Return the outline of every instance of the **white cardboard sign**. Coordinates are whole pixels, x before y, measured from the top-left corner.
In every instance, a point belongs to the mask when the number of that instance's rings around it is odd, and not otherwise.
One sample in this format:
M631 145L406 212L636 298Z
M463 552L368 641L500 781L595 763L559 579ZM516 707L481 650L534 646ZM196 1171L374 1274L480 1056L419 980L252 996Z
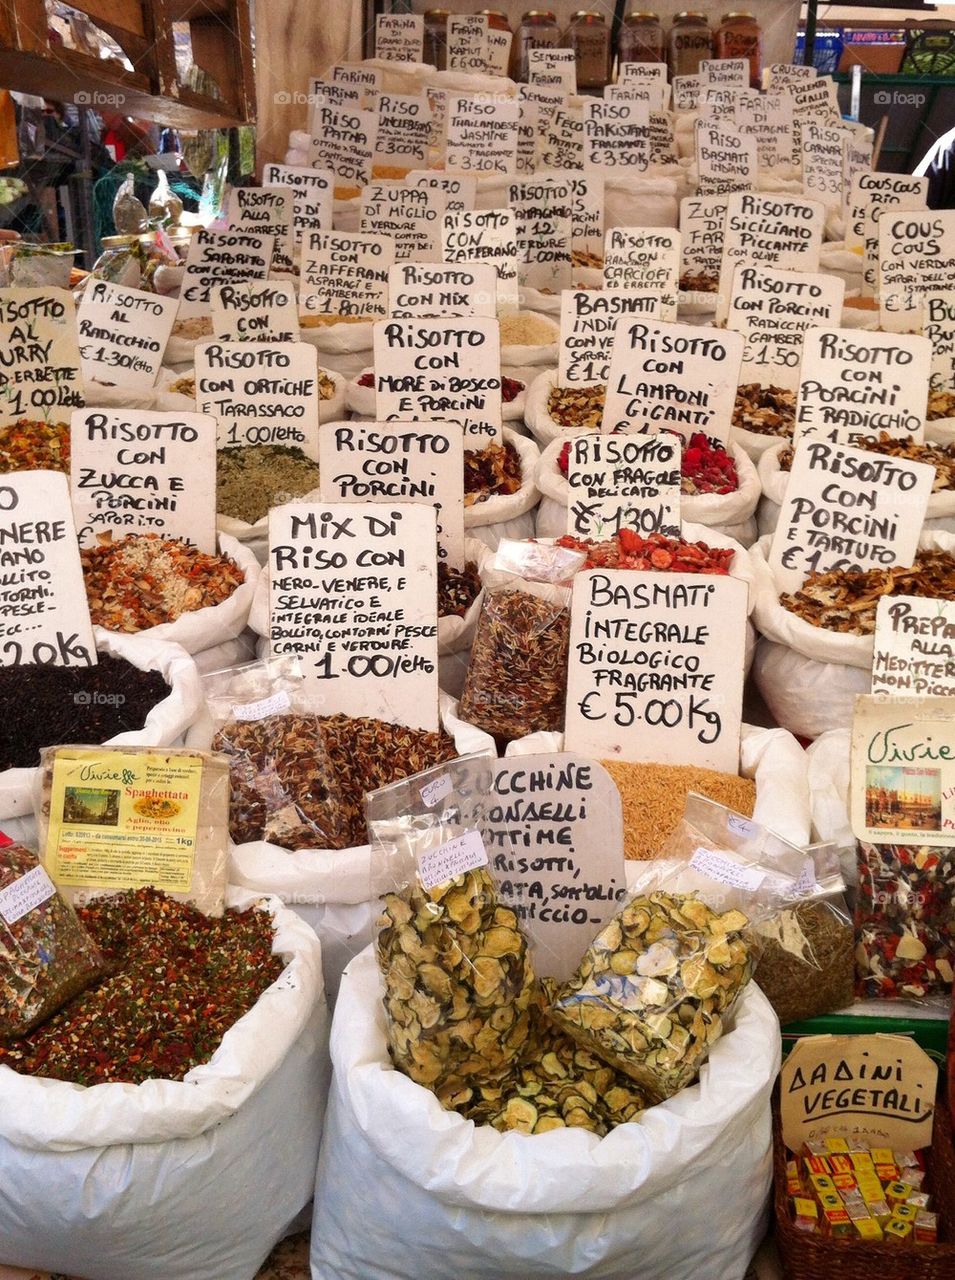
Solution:
M923 327L924 336L930 341L932 348L932 360L930 380L930 389L937 392L946 391L955 391L955 290L945 290L937 292L926 292L922 296L924 322Z
M606 385L618 323L621 317L650 317L663 320L670 318L661 314L661 297L655 289L608 289L599 290L563 290L561 295L560 338L557 386L565 387Z
M717 285L722 261L724 229L728 200L727 196L696 197L692 196L681 199L680 206L681 275L702 276Z
M68 420L69 411L84 405L74 301L67 290L36 288L0 289L0 426L10 425L22 418L55 422Z
M640 87L649 90L652 96L652 110L661 111L666 109L669 101L669 90L666 65L661 63L625 62L619 67L620 75L618 87Z
M783 271L763 266L758 268L740 263L735 268L726 325L743 335L745 343L741 375L742 382L781 387L794 391L798 388L804 336L810 328L840 324L845 285L839 277L825 274Z
M584 166L584 122L582 108L569 107L558 110L545 125L538 147L538 169L543 170L582 170Z
M362 194L359 231L388 237L394 242L396 261L436 261L440 257L443 220L446 209L446 195L421 187L410 187L400 182L375 182L365 187Z
M716 195L749 190L755 186L757 175L757 153L756 142L752 137L742 135L735 127L723 122L713 124L698 118L695 128L696 156L698 176L698 192L700 196Z
M730 59L723 58L719 59L703 59L699 67L699 76L703 86L722 86L748 88L750 81L750 63L746 58Z
M780 63L774 63L764 69L763 74L764 87L768 90L774 90L816 79L818 74L816 68L811 65Z
M317 102L313 111L312 130L309 151L309 163L312 167L330 171L337 177L336 185L344 188L363 187L371 180L378 128L378 111L346 107L338 109L324 102Z
M848 130L830 126L822 126L809 122L804 122L801 129L802 145L803 187L806 195L818 200L832 211L841 210L845 199L846 187L846 146L852 135Z
M555 292L570 287L572 272L571 248L573 227L574 199L569 182L556 176L548 175L509 184L508 200L516 219L518 253L520 258L519 279L521 285L533 288L548 288Z
M505 99L493 94L455 94L448 99L446 165L450 171L485 175L493 173L512 175L516 172L516 157L521 104L515 99Z
M731 773L738 770L743 686L743 656L747 611L747 584L737 578L618 570L588 570L576 574L573 587L565 735L566 748L594 758L689 764Z
M566 981L572 976L590 942L619 909L627 894L623 844L622 806L619 791L608 773L600 764L568 752L495 761L492 793L480 805L479 823L502 903L514 911L530 943L535 974Z
M252 341L285 342L298 341L300 335L296 297L293 285L275 281L247 281L234 284L219 285L212 289L210 295L213 330L216 339L228 342Z
M465 448L482 449L502 441L500 326L496 319L469 318L387 320L374 325L374 364L376 379L376 413L379 420L428 422L445 420L462 424Z
M391 317L406 318L481 316L493 318L497 315L497 271L490 263L459 264L399 262L390 269L388 283Z
M725 322L734 269L741 262L754 266L769 266L785 270L815 272L819 270L822 242L826 213L822 203L796 196L760 194L744 191L727 197L717 314L718 323Z
M438 729L436 518L433 506L398 502L388 505L294 503L272 508L269 514L270 644L273 657L291 653L302 658L305 692L322 697L322 713L374 718L432 732Z
M269 162L263 168L263 185L267 187L283 187L291 190L293 197L293 225L297 241L304 232L311 230L330 230L332 226L334 190L334 174L329 170L291 166Z
M935 475L935 467L886 456L819 439L801 441L795 451L790 478L770 549L769 563L780 592L797 592L810 572L823 572L837 568L849 571L913 563Z
M41 664L59 666L93 666L97 658L66 475L48 471L22 471L2 476L0 495L0 666Z
M528 79L530 83L545 87L558 88L566 95L577 94L576 73L576 59L573 49L542 47L528 49Z
M518 98L520 111L515 162L515 173L521 177L533 175L538 166L538 142L541 131L541 112L537 104Z
M687 113L695 112L698 108L702 89L702 80L698 74L673 77L671 89L672 87L673 108L676 112Z
M379 165L411 168L427 164L432 130L432 110L427 96L386 93L381 92L378 99L378 124L374 162Z
M228 207L228 217L231 229L271 236L273 241L272 270L288 273L294 268L293 210L294 192L288 187L236 187L231 191Z
M565 107L567 103L567 96L561 88L549 88L532 82L525 84L518 84L517 89L518 100L523 104L538 107L538 121L541 129L548 125L558 110Z
M411 170L404 181L407 186L423 188L435 192L442 193L447 197L447 211L469 211L474 209L478 179L473 175L453 175L429 171Z
M208 555L216 552L215 504L216 484L216 420L202 413L171 414L159 411L86 409L74 412L71 419L71 496L80 546L94 545L98 534L110 533L119 538L131 533L150 533L186 540Z
M395 261L395 244L389 237L357 232L306 232L302 242L300 295L299 306L301 315L311 314L337 316L382 316L388 314L388 274Z
M605 185L603 175L595 173L584 173L579 170L570 169L562 171L550 169L536 173L537 182L556 182L561 192L566 185L570 194L572 226L572 247L575 252L601 254L603 245Z
M645 537L656 532L675 539L680 537L681 438L671 432L661 432L653 436L590 434L575 435L570 441L567 475L569 490L567 532L580 537L604 540L614 536L623 528L633 529Z
M608 102L598 98L589 97L584 104L584 168L613 172L644 172L650 164L649 115L648 104L641 102Z
M850 193L848 215L846 225L846 247L863 253L863 273L862 296L875 297L879 283L879 220L888 207L900 210L926 209L927 178L866 172L855 176Z
M252 445L280 445L300 448L309 458L318 459L319 403L317 349L304 342L257 343L208 341L197 344L195 360L196 401L200 413L213 415L217 422L219 448Z
M311 136L319 132L319 107L328 106L338 110L358 110L362 108L364 96L362 89L342 84L335 84L320 77L310 77L309 82L308 102L309 108L308 128L310 136L309 146L311 149ZM321 172L331 172L329 169Z
M426 423L341 421L322 425L319 440L322 502L430 503L436 510L438 556L459 569L465 564L464 550L463 433L459 422Z
M375 51L376 58L390 61L407 62L423 62L424 19L422 14L396 13L394 14L379 14L376 18Z
M446 263L490 263L496 268L498 277L497 301L498 311L517 310L519 305L518 284L518 256L516 222L513 211L509 209L492 209L445 213L442 255Z
M922 697L955 697L955 601L913 596L882 597L877 605L871 692Z
M859 330L812 328L805 333L793 439L821 438L844 443L885 432L896 438L914 437L919 442L923 439L931 363L931 345L928 339L917 335L891 335Z
M241 231L212 231L198 230L190 240L179 299L178 318L185 319L210 315L210 288L223 283L236 283L243 280L264 280L268 277L273 254L273 240L271 236Z
M604 284L606 289L655 290L660 293L660 317L669 321L676 321L681 254L681 237L679 231L669 228L614 227L606 232L604 250Z
M893 209L879 218L879 290L881 327L889 332L902 333L920 329L923 322L922 295L950 288L955 277L955 209L942 209L907 213Z
M774 92L766 95L755 94L738 104L735 119L736 128L744 135L753 137L756 143L758 166L763 169L774 169L791 163L793 152L793 105L789 93Z
M158 294L119 286L91 277L88 281L77 312L77 329L81 364L84 380L142 389L154 386L177 314L178 301Z
M360 93L363 107L374 108L378 94L382 88L384 74L382 69L362 63L344 63L333 66L331 70L331 80L333 84L347 87Z
M691 326L625 319L618 321L602 423L603 431L675 431L686 438L700 431L725 444L729 435L743 349L743 335L709 326Z
M488 38L489 24L488 17L483 15L452 14L447 17L447 44L446 65L449 72L458 72L470 75L482 75L488 72Z

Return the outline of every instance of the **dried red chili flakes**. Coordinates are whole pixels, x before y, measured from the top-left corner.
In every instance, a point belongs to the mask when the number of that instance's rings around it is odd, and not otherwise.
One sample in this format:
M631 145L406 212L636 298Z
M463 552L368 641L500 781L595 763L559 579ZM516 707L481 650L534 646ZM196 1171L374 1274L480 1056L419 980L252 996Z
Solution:
M511 403L525 390L525 384L518 380L502 376L501 383L502 402ZM370 371L358 376L357 385L364 388L375 388L375 374Z
M438 561L438 617L464 616L481 590L481 583L475 562L467 562L462 570L451 566L445 561Z
M834 570L824 573L811 573L797 592L780 596L782 606L813 626L845 634L864 635L874 634L877 603L883 596L908 595L947 599L955 595L955 559L947 551L920 551L911 567L897 566L857 571Z
M109 630L131 632L173 621L185 613L221 603L232 595L244 580L242 570L226 556L204 554L181 540L162 538L154 534L132 534L115 542L108 533L94 546L80 551L92 622Z
M568 534L557 540L557 545L586 553L587 560L583 568L602 568L708 574L726 576L734 554L733 548L712 548L701 541L692 543L679 539L671 539L656 533L645 537L629 529L622 529L614 538L599 542L576 538Z
M738 386L732 421L734 427L756 433L785 438L792 438L795 422L796 392L775 386L764 387L757 383L751 383Z
M482 501L493 495L509 495L519 491L522 484L522 471L520 455L508 440L502 445L492 445L480 451L466 450L464 454L464 480L465 506L470 506Z
M15 423L0 430L0 473L37 469L60 471L68 474L70 469L70 430L68 424L61 422L51 423L21 418Z
M62 1080L86 1086L109 1082L137 1083L158 1078L181 1080L191 1068L210 1059L231 1027L251 1008L285 968L281 958L272 954L273 923L264 909L230 910L215 919L150 887L95 901L76 913L104 955L108 976L71 1001L33 1033L0 1045L0 1062L18 1072Z
M874 844L860 841L857 846L859 885L856 906L856 958L857 992L861 997L905 998L947 993L951 986L955 967L955 936L952 931L952 914L955 897L955 850L925 845Z
M688 441L683 446L681 469L681 493L688 496L707 494L725 494L737 491L739 484L737 468L733 456L719 444L702 433L693 433ZM558 468L563 475L568 474L571 441L563 443L557 461Z

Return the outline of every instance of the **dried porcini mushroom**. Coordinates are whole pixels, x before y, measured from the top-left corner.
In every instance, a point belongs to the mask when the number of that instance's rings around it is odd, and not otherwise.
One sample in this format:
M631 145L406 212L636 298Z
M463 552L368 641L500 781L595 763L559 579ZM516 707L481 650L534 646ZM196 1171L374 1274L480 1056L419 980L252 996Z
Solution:
M757 383L740 384L737 391L732 420L733 427L759 434L788 438L792 437L795 422L796 392L775 386L762 386Z

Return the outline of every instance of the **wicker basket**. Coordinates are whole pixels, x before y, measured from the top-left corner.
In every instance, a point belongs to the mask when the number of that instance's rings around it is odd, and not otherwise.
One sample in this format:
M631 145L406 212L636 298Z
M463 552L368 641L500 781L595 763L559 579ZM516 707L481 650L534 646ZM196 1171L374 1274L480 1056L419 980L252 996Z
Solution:
M939 1095L933 1123L933 1142L928 1169L927 1189L932 1194L933 1208L938 1214L940 1243L935 1245L908 1245L823 1238L796 1229L789 1215L786 1174L786 1150L782 1137L778 1093L773 1102L774 1146L774 1200L776 1241L786 1280L955 1280L955 1151L952 1140L952 1121L943 1098Z

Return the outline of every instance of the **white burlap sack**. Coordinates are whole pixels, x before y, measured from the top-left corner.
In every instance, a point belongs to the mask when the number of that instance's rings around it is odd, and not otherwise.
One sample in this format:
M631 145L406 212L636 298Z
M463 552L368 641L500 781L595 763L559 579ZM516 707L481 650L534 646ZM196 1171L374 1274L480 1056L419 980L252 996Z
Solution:
M759 483L756 470L746 454L738 446L730 445L737 467L739 486L735 492L724 495L689 495L681 497L681 514L683 519L723 534L747 547L757 536L754 515L759 497ZM557 437L542 451L537 470L537 484L541 497L537 510L536 533L538 537L559 537L566 532L569 489L567 478L560 470L557 460L565 441Z
M755 780L756 787L755 819L799 847L809 844L812 816L806 754L791 733L784 730L751 726L743 723L741 735L739 772L741 776ZM510 742L505 753L507 757L551 752L563 750L563 734L541 732Z
M863 255L846 249L844 242L828 242L823 245L820 258L820 272L838 277L844 281L847 293L861 291L863 271Z
M605 229L616 227L677 227L679 218L679 199L688 193L684 176L672 177L638 175L634 176L609 176L605 184Z
M359 386L359 379L369 374L374 375L374 369L369 365L348 381L345 387L345 407L352 416L374 420L376 412L376 394L374 386ZM523 388L511 402L502 401L502 419L504 423L523 422L524 411L526 402L527 384L522 378L517 380L523 382ZM535 377L539 370L534 370Z
M528 1277L582 1276L595 1280L725 1280L742 1276L765 1228L765 1199L771 1180L770 1092L779 1064L778 1024L769 1004L754 983L744 992L727 1033L716 1043L698 1083L603 1137L567 1128L541 1135L503 1134L442 1109L433 1094L393 1069L388 1055L380 979L372 948L350 964L343 978L332 1036L334 1082L316 1186L311 1252L312 1276L329 1280L524 1280ZM700 1208L725 1201L727 1169L733 1169L733 1212L714 1216Z
M791 437L781 437L777 435L757 433L733 425L730 430L730 441L740 447L757 467L763 453L781 443L791 443Z
M874 637L845 635L814 626L785 609L778 600L780 594L767 560L770 536L761 537L749 552L755 575L756 599L754 614L760 636L753 668L757 686L778 724L805 738L814 738L828 730L851 726L855 695L870 692ZM940 531L922 532L919 548L955 552L955 534Z
M464 507L465 528L470 537L479 540L492 550L496 549L502 538L524 540L534 536L534 513L539 497L536 478L540 454L536 444L528 437L504 427L503 435L506 442L511 444L520 456L522 479L521 488L514 494L488 496L484 501Z
M194 659L179 645L156 639L150 631L134 635L108 632L98 626L94 631L98 653L124 659L139 670L159 672L169 686L169 693L149 711L141 729L126 731L106 740L109 745L167 746L179 742L198 716L204 704L201 685ZM31 767L9 768L0 773L0 819L23 816L31 812L33 807L32 792L38 769ZM115 692L122 696L123 690L119 687Z
M378 912L378 895L372 890L370 849L368 845L342 850L308 849L293 851L262 841L230 846L230 881L253 891L276 896L314 928L322 943L326 989L332 1003L337 996L341 974L347 964L372 941L372 928ZM441 694L442 727L453 736L459 755L478 753L496 755L493 738L457 718L457 703L447 695Z
M287 963L281 976L231 1029L207 1064L193 1068L182 1082L155 1080L138 1085L104 1084L86 1088L49 1079L33 1078L0 1066L0 1251L5 1262L29 1268L80 1274L92 1280L249 1280L312 1196L329 1076L327 1052L328 1016L323 988L321 947L312 930L274 898L266 901L277 929L273 948ZM232 886L227 904L244 909L257 901L257 895Z
M373 321L360 321L355 323L337 323L329 325L310 326L304 325L300 331L301 340L315 346L319 353L319 364L324 370L341 374L346 383L371 364L373 359Z
M858 872L855 854L855 837L852 831L848 809L851 750L851 730L848 728L824 732L806 750L810 788L813 834L813 840L832 842L847 854L842 860L843 871L851 885L857 884Z
M136 635L156 641L166 641L180 645L189 653L195 654L238 636L246 626L261 567L251 551L228 535L220 534L218 538L219 553L233 561L244 575L244 580L232 594L220 604L185 613L174 621L146 629Z
M780 511L789 483L789 473L779 469L779 456L787 442L781 443L763 454L760 459L758 469L762 495L758 510L759 535L770 534L776 529ZM938 530L955 534L955 490L947 490L931 494L928 502L926 518L923 525L925 531Z
M691 291L683 290L678 293L678 320L682 322L701 325L711 325L715 323L718 294L700 291Z
M193 366L195 359L195 351L198 343L208 341L214 336L210 326L209 332L199 337L188 337L174 333L169 337L163 358L163 365L167 367L178 367L184 365Z
M878 330L880 317L878 307L870 308L857 305L862 298L857 288L847 293L841 313L840 327L845 328L872 331Z
M83 380L83 396L87 407L92 408L114 409L119 408L142 409L151 409L155 407L157 387L141 388L132 388L90 380Z
M557 369L548 369L532 382L528 389L525 407L524 421L531 435L542 449L564 433L565 429L553 419L547 407L551 392L557 385Z

